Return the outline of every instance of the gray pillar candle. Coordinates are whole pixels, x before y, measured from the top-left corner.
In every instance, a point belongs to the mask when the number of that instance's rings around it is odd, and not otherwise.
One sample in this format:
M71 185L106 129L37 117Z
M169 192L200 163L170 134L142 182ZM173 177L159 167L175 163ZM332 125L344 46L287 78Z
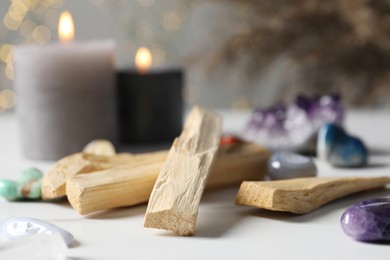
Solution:
M19 117L23 152L26 157L33 159L56 160L69 154L81 151L84 146L93 139L105 138L114 141L116 130L114 52L114 44L109 41L106 42L94 42L63 45L31 46L21 46L17 48L15 67L15 88L18 97L17 112Z

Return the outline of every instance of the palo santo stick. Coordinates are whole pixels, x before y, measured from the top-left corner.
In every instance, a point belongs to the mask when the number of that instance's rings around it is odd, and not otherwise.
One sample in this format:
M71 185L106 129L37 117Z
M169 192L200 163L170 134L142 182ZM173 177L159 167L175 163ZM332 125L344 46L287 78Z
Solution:
M129 206L147 202L149 198L159 173L165 160L156 158L154 163L140 165L136 167L127 165L114 168L89 174L80 174L68 180L66 186L66 191L69 201L73 208L83 215L100 210L110 209L118 207ZM269 151L255 144L243 143L229 145L224 145L220 147L217 157L209 178L206 188L212 189L225 187L233 185L238 185L247 180L257 181L263 179L266 172L266 167L267 161L270 155Z
M257 207L275 211L281 211L290 212L298 214L303 214L308 213L335 199L354 193L366 190L383 187L390 182L390 177L356 178L352 177L344 178L304 178L276 181L248 182L243 182L237 195L236 202L237 205L244 205Z
M112 156L105 156L86 153L79 153L68 156L58 161L54 167L49 172L44 175L42 182L42 199L54 199L65 195L66 184L66 180L78 174L93 173L95 172L113 168L122 165L134 165L143 164L151 162L164 160L167 156L167 151L163 151L159 152L147 153L137 155L127 154L119 154Z
M190 113L187 119L183 130L180 136L176 138L171 148L166 161L158 177L153 189L146 212L144 226L151 228L156 228L170 230L181 235L191 235L194 233L196 220L200 201L217 151L220 138L222 120L218 115L198 107L195 107Z

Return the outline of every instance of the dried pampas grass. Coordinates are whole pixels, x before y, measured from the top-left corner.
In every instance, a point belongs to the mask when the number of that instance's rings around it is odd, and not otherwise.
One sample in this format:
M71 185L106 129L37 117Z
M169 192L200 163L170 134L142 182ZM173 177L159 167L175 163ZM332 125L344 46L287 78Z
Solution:
M246 71L252 75L270 65L274 60L282 55L291 60L299 67L299 76L291 83L291 87L284 95L289 95L298 91L312 93L323 94L336 91L340 92L348 104L363 106L377 106L390 105L390 48L390 1L383 0L236 0L230 0L246 9L246 14L243 22L245 30L237 30L214 57L214 61L220 63L231 64L245 57L248 61Z

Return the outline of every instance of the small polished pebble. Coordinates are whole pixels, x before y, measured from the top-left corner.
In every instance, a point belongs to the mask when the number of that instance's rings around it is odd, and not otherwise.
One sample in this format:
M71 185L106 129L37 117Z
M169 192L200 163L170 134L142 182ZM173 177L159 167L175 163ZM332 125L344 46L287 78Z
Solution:
M316 176L317 172L316 166L312 158L295 153L289 152L277 152L272 155L268 161L268 169L269 177L273 180L289 179L293 178L308 177L312 177Z
M3 223L2 228L2 233L9 239L16 239L27 236L38 234L52 234L56 233L60 235L68 246L72 244L74 240L73 235L67 231L59 227L44 221L36 219L30 218L10 218Z
M0 180L0 195L6 199L10 201L14 201L24 199L31 199L36 200L41 198L41 188L43 175L42 172L34 168L30 168L22 172L17 181L7 180L4 179Z
M98 155L105 156L114 156L116 153L115 147L114 146L110 141L102 139L100 139L92 141L85 146L83 150L83 153Z
M10 201L16 200L20 198L20 196L18 190L18 183L14 181L8 180L0 180L0 195L6 199Z
M368 162L368 157L369 155L368 150L362 140L356 137L347 134L344 129L337 125L333 124L325 124L320 130L318 137L317 150L317 154L319 159L327 161L334 166L339 167L360 167L365 166Z
M35 168L31 168L22 172L22 173L19 180L20 189L20 193L24 198L35 199L40 199L41 197L41 192L42 180L43 176L42 172Z
M390 241L390 198L379 198L375 199L369 199L358 203L346 209L341 218L341 226L346 235L360 241Z

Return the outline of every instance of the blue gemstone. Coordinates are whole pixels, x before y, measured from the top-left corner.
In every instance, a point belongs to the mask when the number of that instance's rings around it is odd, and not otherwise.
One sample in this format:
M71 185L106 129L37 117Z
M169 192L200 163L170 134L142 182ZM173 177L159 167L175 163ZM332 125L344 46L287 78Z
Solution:
M333 124L325 124L321 129L319 133L318 138L317 153L319 158L323 160L329 161L332 165L340 167L359 167L363 166L367 164L369 155L368 150L362 140L356 137L348 135L340 126Z

